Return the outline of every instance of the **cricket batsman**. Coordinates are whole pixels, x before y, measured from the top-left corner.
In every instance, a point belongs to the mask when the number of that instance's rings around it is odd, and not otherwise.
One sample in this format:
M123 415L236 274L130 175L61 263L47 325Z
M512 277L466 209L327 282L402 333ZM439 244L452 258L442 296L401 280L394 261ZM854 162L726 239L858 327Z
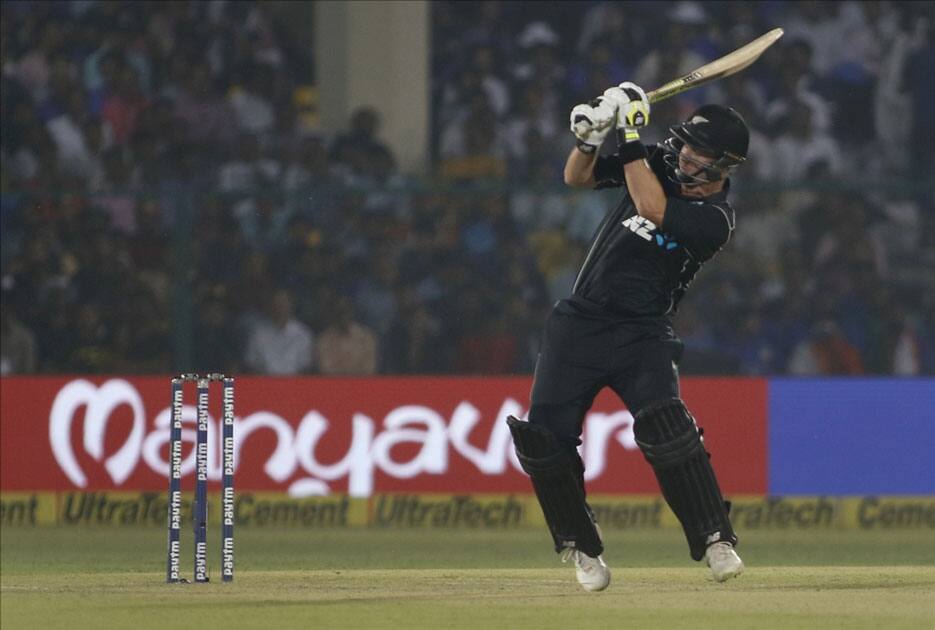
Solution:
M731 170L746 159L749 137L747 126L736 110L718 105L702 105L685 121L670 128L671 136L656 147L640 142L640 130L650 121L650 104L643 89L627 81L571 111L571 128L578 141L565 164L564 181L572 187L624 187L624 196L599 226L569 298L556 302L547 319L532 390L528 422L508 418L519 460L530 477L561 560L574 559L578 582L587 591L602 591L610 583L610 570L603 560L602 537L586 500L583 463L577 451L585 415L601 388L610 387L634 415L634 438L658 480L664 498L681 523L694 561L705 560L718 583L740 574L745 567L734 549L738 542L698 425L680 396L677 365L684 347L670 321L697 271L727 243L735 226L735 213L728 201ZM607 157L598 155L600 147L613 129L618 151Z

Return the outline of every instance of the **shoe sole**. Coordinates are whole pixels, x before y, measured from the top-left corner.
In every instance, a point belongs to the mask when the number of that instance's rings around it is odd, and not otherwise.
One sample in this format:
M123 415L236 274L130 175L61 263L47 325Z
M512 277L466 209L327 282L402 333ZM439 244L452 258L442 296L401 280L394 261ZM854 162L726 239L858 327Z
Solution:
M582 582L579 577L578 581L579 585L586 591L591 592L596 592L604 590L609 586L612 577L609 569L606 569L606 573L602 574L606 576L606 582ZM577 574L575 578L578 578Z
M587 585L579 583L583 590L590 592L597 592L605 590L609 586L610 580L606 584L600 585Z
M738 576L742 574L744 570L743 564L736 569L720 575L721 576L713 575L715 581L721 583Z

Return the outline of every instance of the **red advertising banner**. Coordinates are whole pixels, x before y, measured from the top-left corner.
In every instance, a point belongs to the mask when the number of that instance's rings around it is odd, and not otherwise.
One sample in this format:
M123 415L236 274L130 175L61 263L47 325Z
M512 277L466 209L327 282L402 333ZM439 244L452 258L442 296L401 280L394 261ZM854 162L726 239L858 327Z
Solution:
M385 492L501 493L531 491L528 479L520 470L504 418L510 414L523 417L527 408L530 378L291 378L245 377L236 379L235 403L236 483L238 490L287 492L297 497L343 492L359 497ZM167 487L170 408L169 378L103 377L5 377L0 380L0 490L162 490ZM765 494L767 381L760 379L683 379L683 397L705 432L706 443L725 493ZM611 391L603 391L587 416L581 449L590 493L615 494L658 493L657 484L634 441L631 415ZM186 384L184 411L183 487L191 487L194 468L195 385ZM216 485L220 478L219 427L221 393L219 386L212 394L209 430L209 480Z

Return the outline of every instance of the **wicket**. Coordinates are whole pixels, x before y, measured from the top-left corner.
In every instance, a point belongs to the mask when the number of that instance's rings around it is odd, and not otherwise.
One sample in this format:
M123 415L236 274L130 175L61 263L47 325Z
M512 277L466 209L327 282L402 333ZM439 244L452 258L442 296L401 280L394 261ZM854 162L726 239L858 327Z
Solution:
M224 582L232 581L234 569L234 426L234 378L222 374L212 373L206 375L182 374L172 379L172 400L169 451L170 466L168 500L167 583L185 581L180 576L181 479L182 445L182 416L184 400L184 384L191 381L197 383L197 420L195 449L196 475L194 502L192 511L194 542L194 582L208 582L207 539L207 519L208 438L210 382L220 382L222 386L222 508L221 575Z

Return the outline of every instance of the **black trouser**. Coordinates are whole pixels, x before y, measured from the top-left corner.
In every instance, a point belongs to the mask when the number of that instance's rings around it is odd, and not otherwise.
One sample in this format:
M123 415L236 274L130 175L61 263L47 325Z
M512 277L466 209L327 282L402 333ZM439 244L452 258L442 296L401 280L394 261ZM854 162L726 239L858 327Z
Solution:
M577 453L585 415L599 391L606 386L611 387L634 415L644 406L652 402L679 397L677 364L683 347L666 318L635 318L620 320L599 317L587 308L569 300L561 300L554 306L547 320L541 349L536 367L528 421L548 428L574 453L583 479L583 465Z
M634 415L634 435L646 459L652 466L666 501L683 526L693 560L703 559L707 545L713 542L726 542L736 546L737 539L729 520L729 504L724 501L695 421L680 399L677 366L683 348L666 318L635 318L616 320L593 315L594 311L573 301L560 301L549 315L532 391L528 423L549 429L568 452L567 461L584 497L584 465L577 451L585 415L598 392L605 386L611 387Z

